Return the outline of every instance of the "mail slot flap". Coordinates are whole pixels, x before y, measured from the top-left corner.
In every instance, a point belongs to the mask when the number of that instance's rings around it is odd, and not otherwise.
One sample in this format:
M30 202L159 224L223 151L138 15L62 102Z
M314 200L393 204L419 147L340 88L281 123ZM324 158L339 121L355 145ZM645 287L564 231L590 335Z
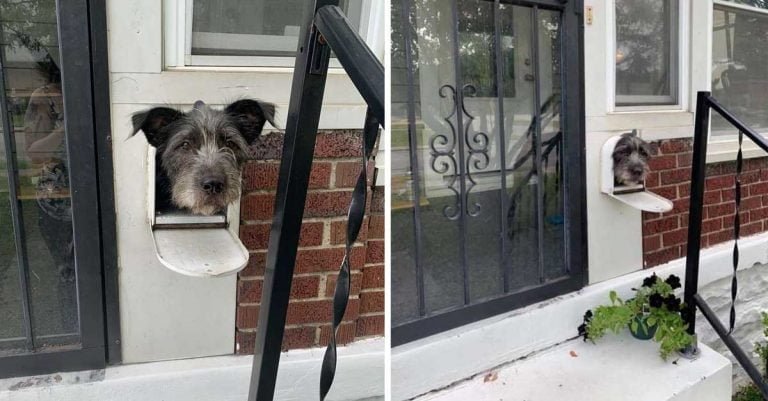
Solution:
M238 238L231 232L224 228L156 228L152 230L155 248L159 261L168 268L181 274L198 277L218 277L236 273L245 267L249 258L249 253Z

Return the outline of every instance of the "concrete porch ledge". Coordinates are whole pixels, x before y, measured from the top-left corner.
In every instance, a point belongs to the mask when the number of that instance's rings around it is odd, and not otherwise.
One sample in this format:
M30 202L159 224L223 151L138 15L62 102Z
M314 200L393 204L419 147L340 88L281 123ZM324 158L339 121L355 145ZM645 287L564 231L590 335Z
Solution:
M701 356L693 361L680 358L674 364L675 356L670 357L669 362L664 362L658 355L658 345L651 341L638 341L625 333L619 336L608 335L595 344L576 339L554 347L533 356L478 375L441 391L430 393L416 399L418 401L455 401L478 400L531 401L567 400L572 401L731 401L731 361L704 345L701 346Z
M110 367L104 370L54 374L45 376L27 377L0 380L0 401L81 401L86 400L127 401L242 401L246 399L249 387L252 360L252 356L221 356ZM349 401L384 396L384 341L380 338L357 342L338 349L339 357L335 383L328 398L337 401ZM286 352L282 354L278 375L277 388L275 400L286 401L303 401L317 399L320 368L324 347Z

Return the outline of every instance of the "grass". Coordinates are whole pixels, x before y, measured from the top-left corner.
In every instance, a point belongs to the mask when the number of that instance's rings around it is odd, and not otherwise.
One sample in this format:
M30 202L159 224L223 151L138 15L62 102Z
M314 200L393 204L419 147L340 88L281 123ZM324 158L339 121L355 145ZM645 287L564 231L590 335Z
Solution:
M750 383L750 384L743 387L733 395L732 401L764 401L763 397L758 389L754 384Z

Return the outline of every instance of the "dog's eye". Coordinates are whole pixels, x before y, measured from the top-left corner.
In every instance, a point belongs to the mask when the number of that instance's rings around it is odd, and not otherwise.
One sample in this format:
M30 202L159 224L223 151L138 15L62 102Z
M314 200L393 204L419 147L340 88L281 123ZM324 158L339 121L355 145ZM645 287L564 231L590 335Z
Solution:
M190 145L190 142L189 141L185 141L181 144L181 148L185 149L189 149Z
M235 148L236 146L235 142L232 140L227 140L226 142L226 146L230 148Z

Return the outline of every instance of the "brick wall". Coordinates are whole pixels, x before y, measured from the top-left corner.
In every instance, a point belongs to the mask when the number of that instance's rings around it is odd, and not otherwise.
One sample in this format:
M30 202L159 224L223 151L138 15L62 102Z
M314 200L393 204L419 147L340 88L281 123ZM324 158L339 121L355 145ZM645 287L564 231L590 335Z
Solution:
M331 307L337 272L344 253L346 215L354 185L361 166L361 142L360 131L341 130L318 133L314 163L312 168L287 318L283 349L304 348L327 345L330 333ZM236 336L236 354L252 354L258 316L269 235L275 197L283 136L281 132L263 136L253 147L255 160L246 164L243 175L244 185L241 207L240 238L251 253L249 264L238 276ZM383 187L369 187L369 201L367 205L366 219L351 254L352 281L351 296L338 336L339 343L345 344L357 339L384 335L384 266ZM375 172L371 162L369 172Z
M645 267L652 267L685 256L686 250L692 150L692 139L673 139L653 143L655 153L650 162L651 172L646 181L646 188L673 201L674 209L664 214L643 212L643 255ZM736 162L732 161L707 164L701 244L704 248L733 239L733 219L735 212L734 193ZM745 159L742 174L741 235L746 236L768 230L768 157Z

